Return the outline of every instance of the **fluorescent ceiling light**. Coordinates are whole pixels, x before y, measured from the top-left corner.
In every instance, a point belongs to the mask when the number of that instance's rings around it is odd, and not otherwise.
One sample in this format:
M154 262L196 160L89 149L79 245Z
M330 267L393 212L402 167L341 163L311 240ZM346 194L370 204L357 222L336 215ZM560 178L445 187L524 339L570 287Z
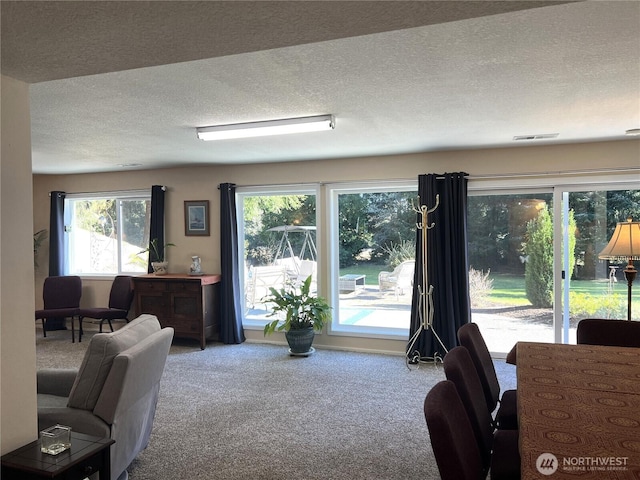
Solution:
M331 130L335 127L335 120L333 115L321 115L315 116L255 122L223 125L196 128L198 138L205 141L263 136Z

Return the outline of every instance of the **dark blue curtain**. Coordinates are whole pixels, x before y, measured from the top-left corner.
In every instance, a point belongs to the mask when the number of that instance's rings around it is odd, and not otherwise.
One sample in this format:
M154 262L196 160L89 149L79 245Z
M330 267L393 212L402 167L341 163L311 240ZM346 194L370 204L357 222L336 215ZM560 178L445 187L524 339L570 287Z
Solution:
M59 191L54 191L50 193L50 216L49 239L49 276L61 276L66 274L65 247L65 241L64 236L65 232L64 219L64 204L66 193ZM49 318L46 322L45 330L62 330L66 329L66 323L64 318Z
M65 275L66 271L65 266L64 231L64 201L66 196L66 192L54 191L50 195L50 222L49 245L49 276L58 276Z
M433 286L433 329L448 351L457 345L457 331L460 326L470 321L470 302L468 288L467 217L467 173L446 173L442 175L432 174L419 176L419 196L421 204L431 208L435 205L436 194L440 201L438 208L428 216L428 224L435 223L434 227L427 231L427 269L428 283ZM410 328L410 339L422 328L419 313L419 297L417 286L423 283L422 233L418 229L416 240L416 264ZM430 328L421 332L411 351L421 358L443 357L446 353Z
M226 344L238 344L245 341L241 312L241 304L243 297L240 287L240 273L238 269L238 236L235 195L235 184L224 183L219 185L220 195L220 232L221 254L221 307L220 340Z
M164 250L164 228L165 206L165 186L155 185L153 184L151 194L150 234L149 240L157 239L158 252ZM153 269L150 263L157 261L151 250L149 253L148 273L152 273Z

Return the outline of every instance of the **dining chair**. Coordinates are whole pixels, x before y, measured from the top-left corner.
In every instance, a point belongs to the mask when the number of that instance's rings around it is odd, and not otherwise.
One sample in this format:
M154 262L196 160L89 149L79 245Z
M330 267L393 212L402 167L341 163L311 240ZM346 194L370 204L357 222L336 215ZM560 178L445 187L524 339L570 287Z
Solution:
M471 322L463 325L457 330L457 335L460 345L466 347L472 359L482 385L487 406L490 412L495 412L495 425L501 429L517 429L517 401L516 390L507 390L500 396L501 390L491 355L477 325Z
M486 471L483 466L480 450L475 440L473 430L455 386L451 381L445 380L439 382L429 390L424 401L424 414L435 459L442 480L476 480L486 478Z
M487 408L481 383L468 350L461 345L450 350L443 359L443 365L446 378L453 382L468 416L478 445L485 470L491 466L492 478L517 478L520 474L520 458L518 448L518 430L495 430L492 418Z
M81 342L83 331L83 319L87 318L100 319L99 330L102 334L103 323L107 321L112 332L114 331L112 323L112 320L123 319L128 323L128 318L127 318L134 294L134 288L131 276L118 275L114 279L111 288L109 298L108 307L83 308L78 310L79 322L79 342Z
M484 466L479 447L476 442L470 420L454 383L448 380L439 381L427 394L424 403L424 414L429 432L431 444L440 475L441 480L484 480L487 476L487 470ZM504 471L497 461L492 461L489 468L491 480L517 480L521 477L519 473L513 474ZM493 443L495 448L507 452L500 443L501 439ZM517 454L517 441L515 445Z
M584 319L578 322L576 334L578 344L601 345L627 347L640 347L640 322L614 319Z
M35 320L41 319L43 328L43 336L46 337L46 323L47 319L56 318L71 318L72 342L75 342L74 318L78 313L80 301L82 293L82 282L80 276L50 276L45 279L43 287L43 294L44 308L35 311Z

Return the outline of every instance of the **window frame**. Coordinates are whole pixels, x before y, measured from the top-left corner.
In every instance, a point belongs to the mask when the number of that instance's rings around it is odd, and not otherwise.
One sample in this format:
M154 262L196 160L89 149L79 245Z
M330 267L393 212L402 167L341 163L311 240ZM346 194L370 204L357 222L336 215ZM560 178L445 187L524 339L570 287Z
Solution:
M406 180L396 180L373 182L355 182L326 184L327 201L326 206L328 213L329 223L328 227L329 263L328 267L329 277L330 304L334 309L331 321L328 325L327 331L329 335L396 340L408 340L410 328L375 327L367 326L341 325L339 318L339 274L340 270L339 261L339 195L344 194L371 193L398 192L415 191L417 203L418 197L418 182L416 178Z
M117 272L110 272L106 273L96 272L75 272L71 270L71 263L72 253L74 246L72 234L73 216L73 209L69 208L68 202L72 202L99 200L116 200L116 212L121 212L121 201L151 201L151 190L132 190L130 191L122 191L79 193L67 193L65 197L64 220L65 229L64 242L65 258L67 258L65 271L69 274L74 275L78 275L84 278L94 278L99 279L110 278L120 275L139 275L147 272L123 270L122 247L122 232L123 232L121 215L118 214L117 221L116 235L117 249ZM146 228L148 231L148 224Z
M318 268L317 275L318 295L322 295L322 278L320 265L322 264L322 245L323 237L320 222L321 214L320 197L320 184L300 184L298 185L256 186L236 187L236 209L238 244L238 267L240 285L240 289L242 293L241 314L244 328L251 330L262 330L268 321L259 320L246 318L245 286L245 249L244 198L256 196L314 195L316 199L316 210L315 214L316 232L315 240L317 251L317 262Z

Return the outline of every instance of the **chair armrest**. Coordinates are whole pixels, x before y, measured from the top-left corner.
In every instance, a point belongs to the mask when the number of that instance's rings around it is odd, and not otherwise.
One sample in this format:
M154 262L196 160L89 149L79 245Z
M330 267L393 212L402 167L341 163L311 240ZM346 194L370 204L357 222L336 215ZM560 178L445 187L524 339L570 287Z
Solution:
M38 429L42 430L58 423L67 426L71 427L72 431L76 432L99 437L110 437L111 433L111 427L97 416L92 413L91 411L73 408L38 408Z
M68 397L70 393L78 372L78 369L42 369L37 372L37 393Z

